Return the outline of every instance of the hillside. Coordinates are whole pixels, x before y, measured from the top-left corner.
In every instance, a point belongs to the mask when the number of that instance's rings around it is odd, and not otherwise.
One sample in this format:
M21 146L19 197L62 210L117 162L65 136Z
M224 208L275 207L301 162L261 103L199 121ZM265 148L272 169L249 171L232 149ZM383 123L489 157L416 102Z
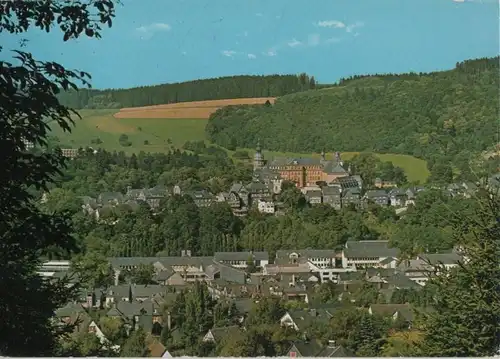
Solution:
M454 167L463 173L469 169L468 163L471 154L483 151L498 141L499 75L498 58L471 60L458 64L453 70L426 74L415 74L366 76L345 80L339 86L313 91L306 91L280 97L273 106L268 107L259 105L222 108L210 116L206 129L207 137L216 144L226 147L231 144L240 147L254 147L259 137L264 148L274 151L306 152L335 151L366 151L407 154L428 160L430 169L437 175L451 174L450 160L454 162Z
M275 102L275 98L271 97L266 97L262 98L242 98L218 100L184 102L162 105L139 107L121 108L113 117L120 119L126 118L143 119L153 118L164 119L179 119L183 118L192 119L208 119L211 114L222 107L236 105L265 104L268 100L271 105Z
M316 83L313 77L303 74L297 75L243 76L225 77L199 80L187 82L123 89L96 90L90 89L71 90L60 94L59 99L62 104L75 109L117 109L125 107L136 107L196 101L247 98L275 97L316 88Z

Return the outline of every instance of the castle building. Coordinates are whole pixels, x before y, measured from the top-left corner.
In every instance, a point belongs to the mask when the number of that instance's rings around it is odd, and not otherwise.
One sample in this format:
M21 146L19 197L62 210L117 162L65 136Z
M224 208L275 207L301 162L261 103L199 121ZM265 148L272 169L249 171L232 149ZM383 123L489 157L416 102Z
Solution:
M253 166L255 171L260 171L265 170L269 172L278 174L283 180L295 182L300 189L309 186L314 186L319 182L324 182L329 183L339 178L346 177L350 174L343 168L343 164L339 152L336 152L333 160L327 160L325 152L322 151L320 158L292 158L278 157L268 162L265 161L259 142L255 153Z

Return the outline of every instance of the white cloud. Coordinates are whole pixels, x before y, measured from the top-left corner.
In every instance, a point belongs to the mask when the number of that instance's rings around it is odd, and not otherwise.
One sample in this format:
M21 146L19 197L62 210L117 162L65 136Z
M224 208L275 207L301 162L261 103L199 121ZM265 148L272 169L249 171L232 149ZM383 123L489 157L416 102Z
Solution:
M227 57L232 57L237 54L237 52L232 50L225 50L220 52L222 53L222 54Z
M187 56L187 52L186 51L182 51L181 54L185 56L186 54Z
M310 34L308 37L308 45L313 47L319 45L320 43L320 35L318 34Z
M261 13L256 13L255 15L259 17L262 17L264 15Z
M338 28L345 28L346 26L343 22L336 20L326 20L322 21L317 22L317 26L321 27Z
M273 48L270 49L266 52L263 53L264 55L272 57L277 55L277 53L275 49Z
M303 44L299 41L294 38L292 40L288 42L288 46L294 48L292 47L296 47Z
M346 28L346 32L347 32L351 33L354 28L363 27L364 25L364 23L362 22L356 22L356 23L348 25Z
M247 57L250 59L256 59L256 55L251 53L250 53L246 55L248 56Z
M154 23L152 24L138 27L136 30L140 35L141 39L148 39L152 37L155 33L163 31L167 31L171 30L171 26L169 24L163 23Z

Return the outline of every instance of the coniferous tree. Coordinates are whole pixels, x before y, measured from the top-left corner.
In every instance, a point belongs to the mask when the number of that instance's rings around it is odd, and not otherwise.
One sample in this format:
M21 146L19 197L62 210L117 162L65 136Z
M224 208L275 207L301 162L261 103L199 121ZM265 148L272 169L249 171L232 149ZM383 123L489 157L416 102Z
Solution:
M442 273L431 280L429 284L434 287L435 293L431 305L434 310L424 315L422 329L424 333L423 341L419 345L419 354L423 356L460 357L472 357L491 356L499 352L500 346L500 203L498 195L483 190L477 199L479 210L474 217L461 216L456 218L455 233L460 244L464 259L458 266L449 270L439 268Z

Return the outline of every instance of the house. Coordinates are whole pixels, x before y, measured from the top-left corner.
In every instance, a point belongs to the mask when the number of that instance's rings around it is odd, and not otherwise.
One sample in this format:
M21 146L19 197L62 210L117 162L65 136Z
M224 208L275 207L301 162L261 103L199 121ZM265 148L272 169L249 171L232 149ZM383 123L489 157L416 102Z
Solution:
M353 357L353 354L340 345L337 345L335 341L330 340L326 346L316 340L309 340L305 340L293 342L291 346L287 352L287 356L292 357L331 357L329 358L338 357Z
M88 329L88 333L92 333L96 335L100 341L101 345L110 344L110 342L99 327L95 322L96 321L93 321L89 324ZM118 352L120 348L120 346L116 345L114 345L110 348L114 349L114 351Z
M364 198L365 201L374 203L381 206L388 206L389 204L389 196L385 190L370 190L365 193Z
M218 195L216 200L219 202L226 202L230 206L231 210L235 216L239 216L241 217L246 215L248 211L247 206L246 208L247 202L243 201L237 193L233 192L223 192Z
M216 252L214 256L214 261L237 268L244 269L248 267L249 262L253 262L253 265L257 267L263 267L269 263L269 256L268 252Z
M213 264L213 257L199 257L191 256L190 250L182 251L181 256L159 257L118 257L108 258L115 273L115 284L117 284L119 276L122 272L137 268L141 265L153 265L157 273L163 270L168 270L168 268L181 275L182 279L187 282L191 282L199 280L205 280L207 275L204 269ZM178 278L173 279L177 282Z
M369 314L372 315L376 314L385 317L391 317L394 321L398 320L402 320L410 325L413 322L414 318L413 310L409 304L372 304L368 309Z
M316 189L318 190L310 190L306 191L305 196L307 202L313 205L316 204L321 204L322 202L322 193L320 189Z
M298 263L296 264L268 264L263 267L262 275L267 276L274 276L284 274L304 274L311 273L311 267L306 263Z
M323 203L327 204L334 208L334 209L339 210L342 208L342 190L340 187L332 186L325 186L321 189L322 195L322 199Z
M167 188L163 186L157 186L152 188L134 189L130 186L129 186L126 193L125 197L130 200L146 202L152 209L157 209L159 206L162 199L167 197L170 194Z
M272 194L277 194L281 193L283 180L279 173L270 170L266 168L256 168L253 174L255 178L267 185L269 189Z
M267 201L263 199L259 199L258 202L257 206L258 210L260 213L273 214L276 212L276 207L273 201L269 200Z
M336 266L336 262L337 254L335 250L319 250L308 249L304 250L280 250L276 251L276 263L281 263L296 264L302 262L308 261L317 266L321 268L330 268Z
M327 323L333 316L333 309L310 309L308 310L290 310L285 313L279 321L281 326L290 328L303 333L305 330L313 325L313 323L320 322Z
M106 306L110 307L112 303L123 302L142 302L153 299L157 295L163 296L166 292L166 287L162 285L145 285L127 284L122 285L117 285L109 287L106 293Z
M267 185L255 179L246 186L249 197L249 206L258 206L259 202L262 201L267 202L271 202L272 193Z
M381 179L382 178L376 178L374 182L374 186L377 188L386 188L395 187L396 185L396 184L390 181L386 181Z
M357 208L359 208L361 204L361 191L358 187L354 187L352 188L347 188L342 191L342 207L349 206L347 205L352 205L356 207Z
M425 190L425 188L423 187L413 187L408 189L407 189L405 193L407 197L407 199L405 205L406 206L411 205L415 205L415 200L417 196L417 194Z
M147 300L143 302L134 301L134 302L121 301L123 302L114 302L111 309L105 314L109 317L114 317L121 318L126 323L129 328L137 328L140 326L147 332L152 332L155 323L159 323L161 325L163 318L159 305L151 300Z
M377 266L381 262L390 257L398 259L399 253L398 249L389 247L389 241L377 240L370 240L366 241L346 241L345 247L342 251L342 268L355 267L364 267Z
M407 195L405 191L401 189L398 188L394 188L389 191L389 204L394 207L400 207L405 206L407 198Z
M193 191L188 193L188 194L193 200L197 207L208 207L212 205L215 201L215 196L212 195L212 194L205 190L200 190L198 191Z
M241 334L241 330L239 326L225 326L227 327L223 327L213 328L208 331L203 338L202 341L206 343L209 342L217 344L224 340L224 338L228 337L232 337L232 336Z

